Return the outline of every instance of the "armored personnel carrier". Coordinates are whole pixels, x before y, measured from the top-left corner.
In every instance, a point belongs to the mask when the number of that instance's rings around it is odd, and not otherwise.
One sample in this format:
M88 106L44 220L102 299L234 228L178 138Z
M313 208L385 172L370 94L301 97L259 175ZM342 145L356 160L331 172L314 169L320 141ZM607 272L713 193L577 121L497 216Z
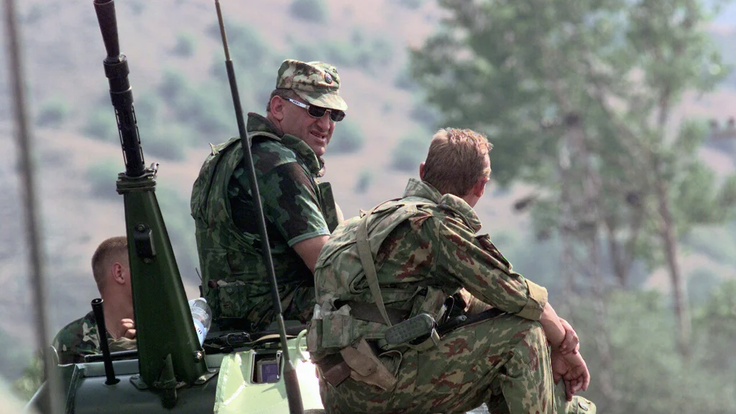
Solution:
M105 341L101 341L102 355L89 355L83 363L60 365L49 369L50 380L41 387L29 404L46 413L94 413L105 412L128 413L283 413L321 412L321 408L315 368L306 354L304 325L295 324L286 329L286 323L279 316L275 330L263 332L210 331L202 344L197 336L178 267L155 193L157 163L146 168L134 109L132 89L128 79L129 68L126 56L120 53L114 0L93 0L107 56L104 60L104 72L109 81L111 99L115 112L125 168L119 175L116 184L118 193L123 195L137 333L137 350L110 352ZM225 49L226 63L238 125L245 153L244 162L246 171L251 173L252 188L257 188L232 64L230 60L219 2L215 2ZM101 298L92 302L101 338L106 337ZM259 208L261 235L267 241L262 212ZM272 268L270 274L274 295L279 296ZM274 300L277 315L281 316L280 301Z
M133 94L128 78L129 68L126 56L120 53L114 0L93 0L107 55L103 63L117 122L125 170L118 175L116 186L118 193L123 195L137 333L137 350L110 352L105 341L101 341L102 355L87 356L84 362L66 365L48 364L48 378L29 403L27 407L45 413L83 414L104 412L146 414L163 413L323 413L315 367L310 361L305 344L305 326L282 320L275 276L271 267L269 274L277 319L274 329L263 332L210 330L201 344L195 329L190 309L164 220L155 195L157 164L145 165L133 102ZM259 200L233 67L229 55L219 2L215 1L225 53L225 60L244 156L245 171L249 173L255 200ZM101 337L106 337L102 301L96 298L92 303ZM265 246L264 255L270 255L262 212L259 205L255 216ZM54 362L53 348L47 361Z

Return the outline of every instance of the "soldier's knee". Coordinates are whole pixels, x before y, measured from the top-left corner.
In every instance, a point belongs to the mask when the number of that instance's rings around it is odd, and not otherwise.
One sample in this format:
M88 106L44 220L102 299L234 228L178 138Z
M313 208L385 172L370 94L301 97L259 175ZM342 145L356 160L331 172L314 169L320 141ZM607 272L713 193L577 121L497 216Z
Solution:
M529 321L530 325L529 330L527 337L532 340L536 343L542 343L546 345L546 336L544 332L543 328L540 322L536 321Z
M539 322L530 320L524 320L519 323L519 328L513 337L519 340L512 345L516 350L515 354L517 362L521 364L525 369L530 369L534 370L533 365L543 364L548 359L544 357L548 352L547 339L543 329Z
M542 325L539 321L523 320L520 325L522 329L524 336L524 341L527 346L536 347L542 347L546 348L546 336L543 329Z

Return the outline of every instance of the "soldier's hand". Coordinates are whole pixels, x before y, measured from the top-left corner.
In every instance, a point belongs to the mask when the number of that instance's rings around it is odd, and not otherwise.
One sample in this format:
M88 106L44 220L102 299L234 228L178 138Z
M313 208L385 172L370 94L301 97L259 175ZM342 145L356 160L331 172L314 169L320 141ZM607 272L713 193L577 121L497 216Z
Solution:
M122 330L123 334L120 336L130 339L136 339L136 333L135 324L133 320L128 318L122 318L121 321Z
M562 354L557 351L553 351L551 357L553 376L556 383L561 379L565 381L566 396L568 401L571 401L574 394L582 390L587 390L590 380L590 375L586 364L580 353L574 353Z
M572 326L563 318L559 318L560 322L565 330L565 336L559 348L559 352L563 354L574 353L578 353L579 349L579 338Z
M552 351L551 356L551 363L554 381L556 384L561 380L563 375L569 370L567 363L560 352L556 351Z
M565 380L567 398L569 402L575 393L582 390L587 390L590 380L590 374L588 370L587 365L580 353L569 353L567 354L563 354L563 357L567 363L568 367L568 371L561 377Z
M567 374L563 376L566 382L566 389L569 389L568 400L572 400L572 395L581 390L587 390L590 382L590 374L588 370L587 365L580 353L570 353L565 355L564 356L566 361L570 369Z

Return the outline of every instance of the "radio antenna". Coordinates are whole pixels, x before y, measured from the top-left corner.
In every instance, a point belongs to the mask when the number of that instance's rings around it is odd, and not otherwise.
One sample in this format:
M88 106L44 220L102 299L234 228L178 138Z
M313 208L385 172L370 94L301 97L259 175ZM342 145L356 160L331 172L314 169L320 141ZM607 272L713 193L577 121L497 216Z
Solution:
M261 240L263 258L265 262L271 289L273 305L278 323L284 363L283 375L289 407L291 414L303 414L303 407L297 375L290 359L282 310L277 281L272 260L261 200L252 159L250 143L245 126L239 94L232 61L230 57L225 28L219 1L215 0L216 8L225 56L225 61L243 153L243 164L250 186L255 208L256 220Z

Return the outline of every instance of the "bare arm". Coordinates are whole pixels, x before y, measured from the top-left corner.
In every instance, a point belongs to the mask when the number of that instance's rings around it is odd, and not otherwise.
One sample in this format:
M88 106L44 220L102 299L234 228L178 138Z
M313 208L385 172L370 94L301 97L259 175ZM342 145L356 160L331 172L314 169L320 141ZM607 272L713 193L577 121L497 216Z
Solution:
M579 339L576 333L570 324L565 320L559 317L549 301L545 306L541 315L540 321L552 350L557 351L563 354L573 353L577 353L579 348Z
M293 245L293 248L302 259L313 274L315 266L320 252L325 243L329 240L329 236L323 235L325 236L319 236L301 241Z
M565 330L556 312L549 302L545 306L541 315L540 322L541 323L548 341L553 350L558 350L564 339L565 335Z

